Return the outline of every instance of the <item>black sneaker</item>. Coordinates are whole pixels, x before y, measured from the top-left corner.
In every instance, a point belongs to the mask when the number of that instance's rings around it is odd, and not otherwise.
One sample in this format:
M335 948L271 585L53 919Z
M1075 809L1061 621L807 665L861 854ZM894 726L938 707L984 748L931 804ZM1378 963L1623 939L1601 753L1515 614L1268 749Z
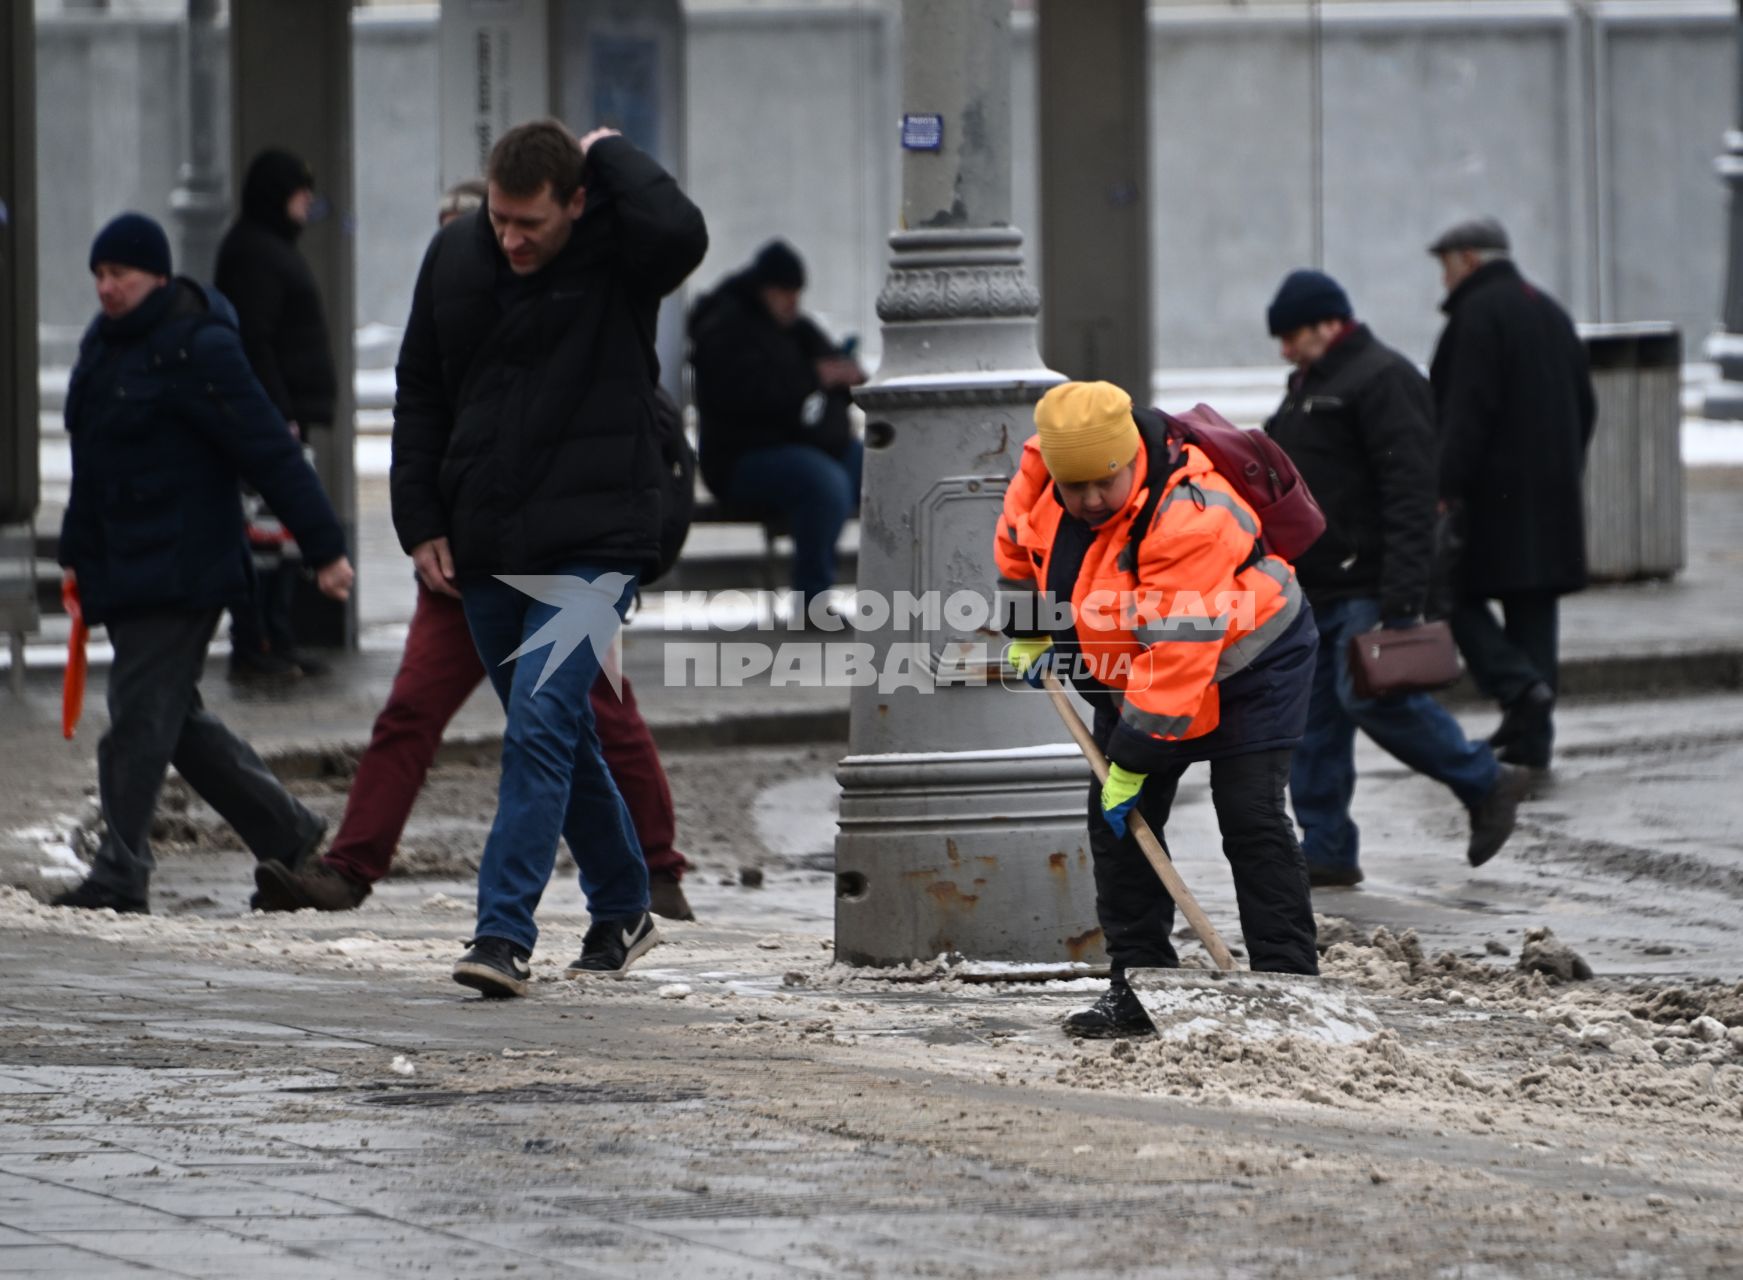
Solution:
M1088 1009L1072 1014L1064 1020L1063 1028L1067 1035L1089 1039L1106 1039L1151 1036L1155 1034L1155 1029L1143 1007L1127 983L1120 979L1113 979L1105 993Z
M1309 863L1307 867L1310 887L1353 887L1361 883L1366 877L1359 867L1322 866Z
M472 939L469 949L455 965L452 977L457 983L478 990L487 998L504 998L525 996L530 979L530 951L506 939L490 937Z
M634 917L595 921L585 934L580 956L565 968L564 977L574 979L595 976L618 976L625 972L633 962L657 944L659 936L651 914L643 912Z
M87 909L92 910L112 909L121 914L150 914L148 902L144 899L135 899L122 896L87 879L74 888L64 891L50 900L50 905L59 908Z
M1466 858L1472 867L1480 867L1495 856L1505 844L1516 826L1518 805L1526 798L1532 784L1532 774L1526 769L1502 763L1495 785L1487 797L1471 811L1471 831Z

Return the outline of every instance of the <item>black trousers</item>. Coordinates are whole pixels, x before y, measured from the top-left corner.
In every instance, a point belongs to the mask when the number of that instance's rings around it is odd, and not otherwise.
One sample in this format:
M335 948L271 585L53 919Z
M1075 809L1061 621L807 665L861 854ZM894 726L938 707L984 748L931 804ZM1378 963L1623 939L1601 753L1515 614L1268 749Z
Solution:
M1552 592L1512 593L1498 598L1503 618L1498 620L1488 600L1469 596L1460 600L1449 618L1455 640L1480 691L1505 707L1514 701L1535 683L1542 682L1554 690L1558 682L1559 598Z
M256 656L271 654L288 659L293 658L299 648L294 634L292 620L295 595L302 564L301 560L281 559L271 567L257 569L254 591L246 604L237 605L232 609L231 642L235 651Z
M286 790L250 746L203 707L197 686L219 611L150 613L108 624L115 657L108 680L107 701L111 724L98 746L100 802L107 829L94 861L90 879L119 896L145 900L154 863L149 841L152 819L168 768L173 764L192 789L217 810L258 858L291 862L321 833L322 822Z
M1242 931L1251 968L1256 971L1318 974L1315 928L1306 867L1284 800L1293 751L1280 749L1219 758L1209 762L1212 799L1234 880ZM1089 833L1097 891L1097 911L1115 977L1130 967L1178 967L1178 957L1171 941L1175 904L1130 832L1118 839L1101 813L1100 784L1092 784L1089 794ZM1187 762L1148 775L1136 807L1167 848L1164 832ZM1117 717L1105 709L1096 715L1095 736L1104 749Z

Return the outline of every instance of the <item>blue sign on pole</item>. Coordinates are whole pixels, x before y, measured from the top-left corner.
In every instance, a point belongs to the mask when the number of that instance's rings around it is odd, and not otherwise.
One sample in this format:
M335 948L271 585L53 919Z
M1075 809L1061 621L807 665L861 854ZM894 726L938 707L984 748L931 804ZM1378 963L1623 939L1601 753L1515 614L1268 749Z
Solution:
M903 149L921 151L939 151L942 145L943 119L940 114L904 114L902 121L901 144Z

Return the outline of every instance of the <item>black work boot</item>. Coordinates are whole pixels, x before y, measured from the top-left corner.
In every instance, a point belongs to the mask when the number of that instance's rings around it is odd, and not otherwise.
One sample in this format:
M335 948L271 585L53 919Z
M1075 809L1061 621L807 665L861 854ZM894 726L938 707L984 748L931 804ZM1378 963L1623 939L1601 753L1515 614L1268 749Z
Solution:
M1540 681L1530 686L1504 708L1502 721L1489 740L1504 763L1535 769L1548 769L1550 762L1553 739L1552 715L1556 696L1547 684Z
M150 914L147 899L125 897L88 879L73 888L62 892L50 900L50 905L59 908L88 909L92 910L113 909L119 914Z
M1123 978L1116 978L1111 981L1108 989L1091 1007L1068 1016L1063 1023L1063 1029L1067 1035L1089 1039L1105 1039L1150 1036L1155 1034L1154 1027L1138 999Z
M1529 770L1502 763L1499 768L1496 783L1484 800L1470 810L1471 832L1467 850L1467 860L1472 867L1480 867L1498 853L1514 830L1519 805L1529 793L1532 779Z

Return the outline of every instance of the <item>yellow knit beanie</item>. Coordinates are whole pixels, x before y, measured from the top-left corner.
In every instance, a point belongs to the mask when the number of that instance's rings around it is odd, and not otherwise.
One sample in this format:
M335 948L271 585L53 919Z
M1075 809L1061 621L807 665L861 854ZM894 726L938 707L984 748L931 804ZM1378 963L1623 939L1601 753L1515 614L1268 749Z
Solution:
M1050 389L1038 403L1034 413L1041 452L1054 481L1072 483L1105 479L1133 460L1139 451L1140 436L1132 415L1132 400L1126 392L1108 382L1068 382Z

